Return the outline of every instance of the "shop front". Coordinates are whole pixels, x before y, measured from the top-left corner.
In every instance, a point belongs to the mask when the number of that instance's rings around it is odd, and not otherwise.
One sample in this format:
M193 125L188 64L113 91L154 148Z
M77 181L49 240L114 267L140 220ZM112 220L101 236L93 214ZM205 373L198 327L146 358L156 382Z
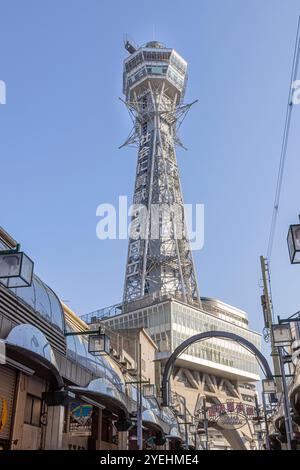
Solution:
M43 400L43 393L52 388L60 388L64 385L58 370L54 354L52 349L43 333L32 325L24 324L12 328L5 341L6 349L6 365L1 366L1 375L0 386L2 401L3 428L1 437L5 448L16 450L35 450L45 448L48 421L48 410Z
M5 450L10 448L13 418L14 411L15 397L17 377L17 373L15 369L4 365L0 365L0 378L1 376L0 385L0 449Z
M117 389L107 378L99 378L91 381L86 387L70 386L68 388L71 392L75 393L78 398L83 399L88 403L93 403L94 406L89 407L90 412L88 422L88 438L85 442L85 448L93 449L112 450L117 450L122 444L119 440L119 434L118 429L121 429L122 425L129 421L128 406L125 394ZM70 445L69 440L74 441L74 431L69 427L69 432L64 439L65 445ZM73 423L78 421L73 412L72 417ZM80 412L78 416L83 416Z

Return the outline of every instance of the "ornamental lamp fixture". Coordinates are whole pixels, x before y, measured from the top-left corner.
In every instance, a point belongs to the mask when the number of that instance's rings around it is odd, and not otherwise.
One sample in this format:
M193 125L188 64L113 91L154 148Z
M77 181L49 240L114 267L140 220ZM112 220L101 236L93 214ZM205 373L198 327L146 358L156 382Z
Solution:
M152 384L147 384L143 386L143 395L144 397L149 399L154 398L156 398L156 385Z
M288 232L287 241L290 259L291 264L299 264L300 262L300 224L296 224L298 225L291 225ZM299 222L300 220L300 215L299 217Z
M283 347L288 346L291 344L292 340L292 336L291 332L290 325L289 323L284 324L282 323L278 323L280 324L272 325L272 332L273 336L274 344L277 347Z
M93 334L89 335L88 350L89 353L95 356L108 355L110 354L110 339L106 334L101 332L101 327L98 334Z
M34 263L25 253L19 251L19 245L16 249L8 250L0 250L0 282L9 288L25 287L29 287L32 283Z
M207 437L205 431L203 434L202 432L200 433L198 432L200 442L203 443L207 442Z
M261 421L257 421L259 420L255 421L254 420L253 425L254 430L256 433L260 433L262 432L262 428Z
M263 393L266 394L275 394L277 391L276 384L275 380L271 379L265 379L261 381L263 382L262 383Z

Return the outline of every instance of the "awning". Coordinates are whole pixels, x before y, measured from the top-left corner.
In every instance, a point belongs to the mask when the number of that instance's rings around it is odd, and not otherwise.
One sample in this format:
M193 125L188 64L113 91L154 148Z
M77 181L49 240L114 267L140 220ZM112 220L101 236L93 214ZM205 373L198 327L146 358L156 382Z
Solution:
M176 420L175 416L171 413L172 417L169 416L169 414L160 409L156 399L152 398L148 398L142 397L143 411L142 419L145 424L148 428L152 427L166 434L168 434L172 425L174 425L174 420ZM132 411L136 411L137 406L138 394L137 387L131 384L128 384L128 389L129 399L131 406Z
M180 434L178 427L179 426L173 426L170 431L170 432L167 437L170 439L179 440L183 440L181 435Z
M164 432L167 430L165 430L163 425L158 418L157 418L152 410L144 410L142 414L142 419L143 425L145 425L148 429L152 429L156 431Z
M290 394L290 397L291 405L294 411L297 415L300 415L300 376L299 378L296 382Z
M51 346L44 334L37 328L29 324L21 324L13 328L8 335L5 341L6 347L6 353L8 357L30 368L34 369L36 374L50 381L54 388L62 388L64 384L61 376L59 372L55 356Z
M126 397L121 392L117 390L115 386L105 378L98 378L91 381L86 387L70 386L67 388L71 391L75 393L79 396L84 396L85 398L89 398L95 401L99 402L99 404L104 406L110 411L117 413L121 411L128 417L128 409L126 401Z

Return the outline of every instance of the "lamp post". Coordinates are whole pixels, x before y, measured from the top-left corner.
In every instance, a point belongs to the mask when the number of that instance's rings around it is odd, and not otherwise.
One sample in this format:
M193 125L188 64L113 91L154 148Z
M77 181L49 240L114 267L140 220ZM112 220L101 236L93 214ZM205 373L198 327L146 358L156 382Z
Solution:
M209 450L209 442L208 425L207 412L206 399L205 395L202 395L198 398L200 398L199 407L200 410L202 410L203 416L203 425L205 440L205 450Z
M184 417L185 435L185 449L187 449L188 451L189 445L188 426L187 417L187 413L186 398L184 397L182 397L183 404L184 410Z
M288 392L285 370L283 356L283 350L284 346L289 346L292 341L290 326L289 324L282 324L281 323L272 326L272 332L274 340L274 344L278 349L280 362L281 376L283 389L283 393L285 417L285 425L287 440L287 446L288 450L291 450L292 432L292 422L290 410L290 406Z
M257 437L258 447L260 450L262 447L262 429L261 422L263 418L261 416L258 401L258 397L256 392L255 397L255 404L256 416L253 422L253 427Z
M205 450L209 450L209 441L208 441L206 436L205 431L201 430L199 433L198 431L199 437L200 442L204 444L204 448Z
M186 398L183 396L175 392L172 392L172 403L171 405L178 418L182 419L184 421L179 422L179 426L184 426L184 448L187 449L189 448L188 426L187 417L187 411Z
M265 395L268 394L272 396L275 396L277 389L276 383L275 380L271 379L265 379L263 380L262 381L262 398L263 412L265 425L266 435L266 449L270 451L270 449L269 426L267 414L267 409L266 404Z
M189 428L190 433L193 435L194 435L195 449L196 451L197 449L197 427L195 423L191 422Z
M264 392L262 392L262 399L264 418L265 422L266 434L266 449L269 450L270 450L270 444L269 431L269 427L268 422L266 405L265 396Z

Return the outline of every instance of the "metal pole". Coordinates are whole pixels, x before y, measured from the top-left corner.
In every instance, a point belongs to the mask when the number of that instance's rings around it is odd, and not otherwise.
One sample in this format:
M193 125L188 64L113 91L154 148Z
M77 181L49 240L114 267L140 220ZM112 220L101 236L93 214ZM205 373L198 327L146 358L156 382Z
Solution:
M262 399L263 409L264 417L266 432L266 449L269 450L270 450L270 446L269 431L267 415L266 405L264 392L262 392Z
M185 397L183 397L184 403L184 423L185 441L185 447L188 451L189 445L189 436L188 429L187 418L186 401Z
M181 397L183 398L184 412L185 430L185 449L187 449L188 451L189 445L188 429L187 418L187 412L186 399L185 397Z
M281 372L282 380L283 392L285 416L285 425L287 440L287 446L288 450L291 450L292 430L292 423L290 411L290 405L289 401L287 385L284 365L283 358L282 347L278 347L280 363Z
M143 406L142 401L142 380L141 371L142 373L141 364L141 344L139 341L139 347L138 352L139 350L138 360L139 378L139 382L137 385L137 392L138 390L137 399L137 437L138 449L141 450L143 449L143 439L142 418L142 410Z
M205 448L205 450L209 450L208 446L209 442L208 429L207 410L206 405L206 398L204 395L203 400L203 404L204 422L204 427L206 439Z
M256 412L257 422L260 422L260 413L257 394L256 392L255 397L255 406ZM261 431L259 431L257 433L257 437L259 451L262 447L262 435Z
M197 435L197 429L194 436L195 444L195 450L199 449L198 448Z

